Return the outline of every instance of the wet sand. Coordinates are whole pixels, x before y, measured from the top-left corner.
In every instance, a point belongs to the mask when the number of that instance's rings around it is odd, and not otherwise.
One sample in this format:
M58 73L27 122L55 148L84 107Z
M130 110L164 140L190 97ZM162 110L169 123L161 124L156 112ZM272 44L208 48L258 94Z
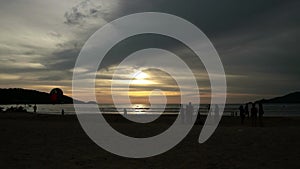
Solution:
M76 116L36 115L21 113L6 114L0 113L0 131L1 135L0 148L0 169L13 168L75 168L121 168L160 169L193 168L216 169L220 168L241 169L284 169L300 168L300 117L269 117L265 118L265 127L251 127L251 123L250 119L246 119L246 124L242 127L238 117L224 117L219 127L210 139L205 144L199 144L197 141L202 127L201 122L204 117L193 128L187 137L179 144L168 152L154 157L142 159L132 159L120 157L112 154L102 149L92 142L84 132L79 123ZM108 114L107 119L112 126L124 133L138 137L155 135L167 128L174 120L174 116L166 116L162 117L155 122L142 126L129 123L118 116Z

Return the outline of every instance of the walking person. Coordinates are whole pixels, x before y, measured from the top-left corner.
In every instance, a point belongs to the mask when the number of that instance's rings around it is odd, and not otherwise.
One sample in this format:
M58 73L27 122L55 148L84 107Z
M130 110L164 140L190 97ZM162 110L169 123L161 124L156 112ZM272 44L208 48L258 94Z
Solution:
M262 102L259 102L259 123L262 128L264 126L263 119L264 112Z
M254 103L252 103L251 113L252 125L252 126L256 126L257 124L257 115L258 111L256 107L256 104Z
M242 126L244 124L245 114L245 110L243 106L244 105L240 105L239 109L240 113L241 123Z

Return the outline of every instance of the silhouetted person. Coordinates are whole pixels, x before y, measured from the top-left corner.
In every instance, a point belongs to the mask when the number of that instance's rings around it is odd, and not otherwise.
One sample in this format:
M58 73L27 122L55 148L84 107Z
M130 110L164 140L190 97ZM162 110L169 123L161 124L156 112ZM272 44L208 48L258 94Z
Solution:
M193 113L194 109L190 101L186 108L186 116L187 120L186 118L187 122L187 123L191 124L192 123Z
M245 110L243 106L244 105L240 105L239 109L240 113L241 122L242 126L244 124L245 114Z
M185 109L182 104L180 110L181 123L184 124L185 122L186 116L185 118L186 114Z
M128 109L124 108L124 116L127 116L127 110Z
M263 123L263 117L264 113L263 106L261 102L259 102L259 121L261 128L264 124Z
M62 116L64 116L65 112L63 108L61 112Z
M215 105L214 114L214 122L217 123L219 121L220 117L220 113L218 105Z
M252 125L252 126L256 126L257 122L257 115L258 111L256 107L256 104L254 103L252 103L251 113Z
M33 107L34 113L37 113L37 108L36 103Z
M248 103L246 103L245 106L245 111L244 109L245 113L245 117L246 115L249 119L249 110Z

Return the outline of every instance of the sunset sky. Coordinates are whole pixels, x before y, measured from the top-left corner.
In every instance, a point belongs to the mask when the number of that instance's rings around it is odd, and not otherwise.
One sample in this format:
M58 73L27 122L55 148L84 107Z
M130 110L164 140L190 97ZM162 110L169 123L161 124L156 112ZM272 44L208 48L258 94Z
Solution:
M65 95L72 96L72 73L76 59L84 43L93 33L107 23L122 16L133 13L150 11L170 13L186 19L197 26L207 35L220 55L226 74L228 86L228 103L237 103L286 94L300 89L299 45L300 25L299 1L288 0L284 1L274 0L249 0L245 1L231 0L222 1L214 0L194 0L190 1L174 0L87 0L12 0L8 1L0 1L0 88L20 88L33 89L48 92L55 87L63 88ZM200 93L205 101L209 100L210 87L207 74L202 64L189 59L192 54L179 43L166 37L151 35L143 35L124 40L108 53L98 72L97 87L98 98L100 102L111 102L110 91L111 79L115 69L122 59L133 52L149 47L158 47L172 50L183 58L195 71ZM146 102L151 91L158 88L165 92L171 102L176 102L180 93L174 79L164 72L139 66L134 64L128 64L122 68L124 73L117 75L121 80L117 82L119 86L118 91L120 95L127 94L122 91L122 80L132 80L131 87L129 94L134 102ZM180 77L188 79L184 74ZM89 101L88 96L85 101Z

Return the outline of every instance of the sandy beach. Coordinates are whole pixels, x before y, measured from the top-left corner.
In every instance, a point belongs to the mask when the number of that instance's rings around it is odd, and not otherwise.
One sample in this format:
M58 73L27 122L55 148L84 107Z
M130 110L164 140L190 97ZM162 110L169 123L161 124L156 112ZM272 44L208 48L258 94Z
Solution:
M244 169L284 169L296 169L300 168L300 137L299 133L300 129L300 117L269 117L265 118L265 127L251 127L249 118L242 127L238 117L224 117L219 127L210 139L205 144L199 144L197 141L202 126L201 124L195 125L187 137L179 144L168 152L154 157L142 159L132 159L120 157L112 154L102 149L92 142L84 132L79 123L76 116L35 115L25 113L19 114L13 113L0 113L0 131L1 135L0 148L0 168L78 168L128 168L155 169L196 168L213 169L217 168ZM130 135L143 137L153 135L166 129L172 122L174 117L168 116L162 117L157 121L144 126L137 126L126 122L119 117L109 115L107 118L111 123L112 126Z

